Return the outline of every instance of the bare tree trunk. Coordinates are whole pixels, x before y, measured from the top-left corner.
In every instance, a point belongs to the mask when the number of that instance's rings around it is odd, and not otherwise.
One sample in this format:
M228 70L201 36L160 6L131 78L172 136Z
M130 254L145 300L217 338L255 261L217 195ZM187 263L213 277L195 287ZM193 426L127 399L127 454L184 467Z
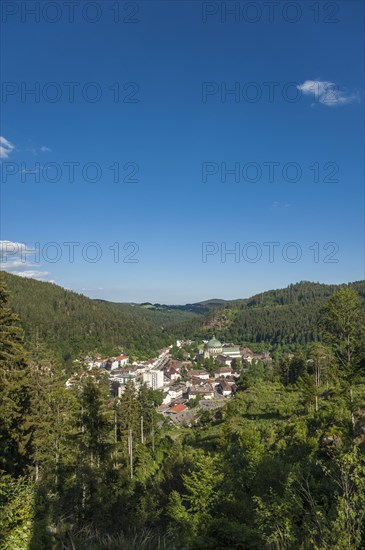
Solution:
M353 431L355 428L355 419L353 411L353 389L351 384L350 389L350 393L351 411L351 419Z
M130 464L130 474L131 480L133 477L133 443L132 428L130 428L129 433L129 446Z
M82 504L81 502L82 509L85 509L86 503L86 486L85 482L83 482L82 487Z
M143 416L141 416L141 443L144 444L144 433L143 420Z
M55 484L56 488L58 484L58 480L59 462L59 454L60 453L56 452L56 458L55 475Z
M153 459L155 463L155 432L153 424L152 427L151 433L152 439L152 447Z

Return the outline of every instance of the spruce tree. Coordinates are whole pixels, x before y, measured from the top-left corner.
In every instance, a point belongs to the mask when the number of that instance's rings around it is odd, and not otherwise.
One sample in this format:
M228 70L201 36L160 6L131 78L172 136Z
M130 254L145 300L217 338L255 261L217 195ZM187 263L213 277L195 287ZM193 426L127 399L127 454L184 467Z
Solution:
M23 344L22 331L18 324L19 318L7 307L9 296L4 279L4 275L0 273L0 469L13 475L23 473L29 460L29 448L31 429L29 413L30 397L28 378L29 371L26 360L26 354Z

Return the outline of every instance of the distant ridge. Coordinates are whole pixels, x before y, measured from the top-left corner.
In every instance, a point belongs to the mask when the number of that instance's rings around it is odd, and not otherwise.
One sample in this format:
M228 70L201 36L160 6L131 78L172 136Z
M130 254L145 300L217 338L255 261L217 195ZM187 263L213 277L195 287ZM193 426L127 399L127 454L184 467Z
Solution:
M98 352L108 355L121 350L147 357L154 356L159 348L173 342L176 337L205 338L214 334L221 339L238 343L264 343L271 347L303 345L322 338L317 326L318 316L321 308L329 297L344 285L332 285L303 281L281 289L265 291L246 299L226 300L216 298L190 304L180 305L115 303L97 299L92 299L49 282L42 282L2 272L11 293L10 306L20 317L28 344L38 339L66 367L79 354ZM365 297L365 281L357 281L347 284L358 292L360 296Z
M321 340L322 336L318 324L320 311L330 296L344 286L351 286L363 299L365 295L365 280L345 284L331 285L302 281L282 289L271 290L257 294L250 298L234 303L227 303L220 308L211 311L206 317L184 323L174 329L183 336L194 335L198 337L208 337L214 334L223 340L241 343L266 343L270 348L284 345L290 347L301 346L314 341Z

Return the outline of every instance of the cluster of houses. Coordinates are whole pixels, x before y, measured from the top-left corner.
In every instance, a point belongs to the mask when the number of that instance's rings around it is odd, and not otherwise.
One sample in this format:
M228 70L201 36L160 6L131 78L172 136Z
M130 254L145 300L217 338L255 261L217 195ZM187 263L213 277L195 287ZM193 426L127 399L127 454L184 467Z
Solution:
M177 414L180 406L193 399L212 400L232 397L236 393L240 367L246 367L256 361L271 361L270 353L266 352L259 354L255 354L248 348L243 348L229 344L223 344L213 337L210 341L205 341L197 357L184 361L173 359L170 354L171 347L160 350L156 358L130 364L128 355L123 354L113 357L104 358L100 356L93 358L86 358L86 363L89 370L96 368L101 369L108 374L111 393L115 396L121 396L128 381L132 381L138 389L143 383L155 390L161 390L163 394L163 407L168 407L169 412ZM221 366L217 368L213 375L204 369L194 368L194 360L204 359L213 357ZM67 381L67 387L71 387L78 379L76 374ZM176 346L181 347L192 342L177 341Z
M211 400L217 397L222 396L226 397L234 395L237 388L236 384L239 374L234 372L231 366L223 366L217 369L213 377L205 369L191 369L191 363L178 361L170 359L165 366L164 372L165 376L170 383L165 386L164 390L163 403L168 404L174 402L179 399L186 400L194 399L198 397L207 400Z

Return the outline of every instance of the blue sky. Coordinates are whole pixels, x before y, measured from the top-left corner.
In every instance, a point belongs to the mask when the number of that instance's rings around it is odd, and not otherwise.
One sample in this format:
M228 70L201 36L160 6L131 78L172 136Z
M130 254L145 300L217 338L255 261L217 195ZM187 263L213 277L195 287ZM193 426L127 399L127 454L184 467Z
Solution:
M1 233L4 270L49 281L93 297L122 301L183 303L212 298L237 298L302 280L336 283L364 279L364 81L364 3L356 1L325 3L280 2L272 16L263 2L162 2L156 1L120 2L119 20L115 21L115 2L104 1L75 4L73 23L63 2L52 2L47 12L28 13L34 2L7 2L3 10L1 128L2 202ZM224 12L236 4L239 10L234 16ZM75 243L73 262L70 253L70 242ZM224 174L224 168L237 172Z

